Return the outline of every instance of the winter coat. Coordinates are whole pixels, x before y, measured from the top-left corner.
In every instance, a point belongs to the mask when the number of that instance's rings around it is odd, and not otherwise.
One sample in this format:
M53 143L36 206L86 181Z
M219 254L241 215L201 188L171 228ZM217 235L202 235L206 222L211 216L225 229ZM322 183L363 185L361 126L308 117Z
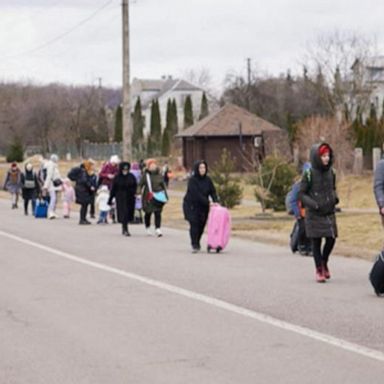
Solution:
M22 192L23 199L27 200L36 199L38 196L40 192L40 186L37 174L32 170L31 171L25 170L25 172L21 174Z
M114 197L116 201L117 217L119 223L127 223L133 220L134 216L135 202L135 198L137 186L136 180L134 176L129 172L126 176L119 170L119 174L114 178L108 204L111 205Z
M11 193L19 193L22 187L21 176L21 172L19 168L15 168L17 169L13 172L11 169L7 172L3 188Z
M323 143L313 145L310 154L312 169L304 174L300 187L300 198L306 210L305 223L306 231L308 238L314 238L331 237L336 238L338 234L335 213L335 207L339 201L336 191L335 173L332 168L333 160L333 151L330 147L330 162L326 167L322 164L319 152L319 148L326 143Z
M95 181L93 175L89 175L86 171L83 166L72 168L68 174L68 178L76 183L75 186L76 203L81 205L85 204L89 204L93 201L94 192L97 186L96 187Z
M46 177L44 181L43 189L52 190L50 189L56 188L60 188L53 185L54 180L62 179L61 178L57 163L56 163L51 160L50 160L46 162L46 167L45 165L46 171Z
M148 199L149 188L147 180L147 175L149 175L152 188L152 192L157 192L164 191L167 197L168 197L165 184L163 178L158 169L152 172L148 170L145 170L143 175L139 186L139 190L142 195L142 203L144 212L147 213L162 212L164 204L156 202L154 199Z
M188 183L187 191L183 201L183 210L185 219L190 222L206 222L208 216L210 203L209 196L214 203L218 201L215 187L210 177L206 174L205 176L201 176L198 169L201 162L195 163L193 174ZM207 164L205 163L208 171Z
M377 205L380 209L384 207L384 159L383 159L378 162L375 172L374 177L374 193Z
M110 205L108 204L110 195L108 191L99 191L96 198L96 204L100 212L106 212L110 211Z
M119 172L119 166L113 164L109 162L108 162L103 165L101 170L99 174L99 185L107 185L109 190L111 190L113 182L113 178L111 179L110 180L109 175L111 175L116 176Z

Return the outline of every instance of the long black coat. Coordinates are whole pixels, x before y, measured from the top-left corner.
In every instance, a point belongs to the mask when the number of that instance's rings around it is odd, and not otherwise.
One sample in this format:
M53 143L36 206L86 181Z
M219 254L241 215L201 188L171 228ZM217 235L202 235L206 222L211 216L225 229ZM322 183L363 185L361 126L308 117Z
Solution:
M201 163L200 161L199 163L195 164L193 175L189 180L186 194L183 201L183 208L184 216L187 221L205 223L207 219L209 211L209 203L210 205L209 196L214 202L218 201L215 188L213 183L209 176L205 175L203 177L199 175L198 168Z
M333 150L330 151L330 162L326 168L322 164L319 152L319 147L326 143L321 143L313 146L311 150L311 159L312 169L304 174L300 186L300 197L306 209L305 223L306 233L309 238L314 238L331 237L336 238L338 234L335 213L335 207L339 200L337 196L335 174L332 168L333 158Z
M137 182L135 176L130 173L124 176L121 172L114 178L110 194L109 205L114 197L116 200L117 214L117 218L119 223L127 223L133 220L134 216L135 204L135 197L137 186Z
M76 167L71 170L68 174L68 178L76 183L75 186L76 203L81 205L85 204L89 204L93 201L94 192L97 186L93 175L89 175L81 165L80 167Z

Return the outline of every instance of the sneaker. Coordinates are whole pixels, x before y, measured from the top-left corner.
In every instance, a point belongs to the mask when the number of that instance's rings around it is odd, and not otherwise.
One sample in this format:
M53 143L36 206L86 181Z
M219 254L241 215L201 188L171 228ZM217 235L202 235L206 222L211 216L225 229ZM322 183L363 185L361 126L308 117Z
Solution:
M146 232L147 236L152 236L153 233L152 232L150 228L151 227L146 227Z
M316 269L316 281L319 283L324 283L326 281L325 277L323 273L323 271L320 267L319 269Z
M50 213L48 217L48 219L53 220L51 219L56 219L57 217L58 216L54 213Z
M330 279L331 277L330 272L327 265L323 265L323 274L325 278L326 279Z
M163 236L160 228L157 228L155 231L155 232L157 236L158 237L162 237Z

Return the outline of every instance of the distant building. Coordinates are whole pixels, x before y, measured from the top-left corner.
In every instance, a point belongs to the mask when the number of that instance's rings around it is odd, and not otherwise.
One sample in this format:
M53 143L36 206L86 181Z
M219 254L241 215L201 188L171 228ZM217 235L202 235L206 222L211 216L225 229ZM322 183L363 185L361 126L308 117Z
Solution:
M375 105L378 116L379 116L383 113L384 91L384 56L376 56L361 60L356 59L351 68L352 72L353 92L353 96L351 103L353 114L355 112L358 105L364 109L364 115L368 115L371 102Z
M209 165L213 166L215 162L219 160L223 149L225 148L230 152L235 164L236 171L251 171L268 155L277 154L289 160L292 159L287 132L263 119L251 113L244 109L232 104L227 104L219 110L211 114L187 129L179 133L178 137L182 139L183 157L183 165L188 169L192 169L194 162L198 160L203 159L207 161Z
M176 100L178 116L178 122L179 130L183 130L184 116L184 106L186 97L190 94L192 101L194 116L194 121L196 121L200 113L201 100L204 90L182 79L173 79L172 76L158 80L140 79L133 79L131 90L132 94L132 112L139 96L141 101L143 115L145 120L144 133L148 134L150 131L151 104L154 99L157 99L159 103L162 125L162 129L164 129L166 124L166 112L168 99Z

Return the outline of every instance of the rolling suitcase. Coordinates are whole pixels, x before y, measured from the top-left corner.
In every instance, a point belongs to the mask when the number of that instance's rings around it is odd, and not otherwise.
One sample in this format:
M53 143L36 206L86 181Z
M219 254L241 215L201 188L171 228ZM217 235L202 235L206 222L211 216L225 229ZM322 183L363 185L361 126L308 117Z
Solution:
M231 225L231 220L230 215L228 209L219 205L213 205L210 209L208 220L208 232L207 251L216 250L217 254L224 249L228 243L230 237Z
M47 218L48 214L48 201L44 199L39 199L41 200L37 200L34 214L35 218Z
M379 255L377 257L374 263L370 273L369 276L370 281L374 289L375 293L379 296L384 295L384 254L383 256L384 251L381 251Z

